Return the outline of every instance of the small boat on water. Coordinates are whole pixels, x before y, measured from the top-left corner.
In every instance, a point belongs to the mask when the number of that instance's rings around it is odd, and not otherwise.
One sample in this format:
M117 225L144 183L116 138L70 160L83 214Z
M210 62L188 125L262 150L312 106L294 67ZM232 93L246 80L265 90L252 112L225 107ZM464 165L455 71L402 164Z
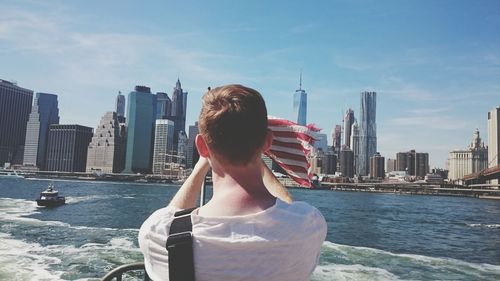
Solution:
M61 196L59 196L58 191L54 189L53 183L49 183L47 189L41 192L40 197L36 200L38 206L53 207L54 207L65 204L65 197Z
M24 177L18 174L15 170L9 169L0 168L0 177L15 178L24 178Z

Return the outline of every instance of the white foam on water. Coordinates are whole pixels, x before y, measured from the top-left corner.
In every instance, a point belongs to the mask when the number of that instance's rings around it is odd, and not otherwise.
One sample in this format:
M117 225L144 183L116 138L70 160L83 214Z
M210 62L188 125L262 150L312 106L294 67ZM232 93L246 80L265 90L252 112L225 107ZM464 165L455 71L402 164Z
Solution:
M71 279L78 278L82 267L91 267L97 271L102 271L101 277L109 270L120 265L140 261L143 259L139 249L135 247L133 241L124 237L118 237L112 238L108 243L88 243L78 247L71 245L50 245L44 247L37 243L32 243L15 239L10 234L0 233L0 280L62 280L67 275L71 275ZM80 278L79 280L89 280Z
M323 271L328 272L332 272L340 278L345 278L340 280L362 280L365 271L376 276L380 276L382 280L400 280L402 276L396 276L393 272L404 272L410 270L415 270L419 271L423 274L432 275L434 279L441 279L446 278L448 274L454 274L457 276L474 276L480 279L484 279L484 276L496 276L500 277L500 266L496 265L481 263L473 263L451 258L439 257L434 257L412 254L397 254L382 250L365 247L359 247L337 244L330 242L324 242L322 250L322 255L327 256L334 256L341 257L344 262L351 262L360 268L348 266L346 271L346 265L328 264L319 265L315 273L321 275ZM365 280L377 280L369 278ZM353 270L354 269L359 269L359 271Z
M487 228L492 229L496 229L500 228L500 224L485 224L480 223L476 224L466 224L471 227Z
M85 196L74 196L76 197L70 196L66 196L66 203L69 204L74 204L78 203L91 201L106 200L112 199L123 198L121 195L89 195Z
M328 264L326 265L318 265L312 275L311 281L328 281L332 280L345 281L350 280L348 281L378 280L382 280L393 281L400 280L397 276L384 269L365 266L357 264L353 265L333 264Z
M13 239L10 235L4 233L0 233L0 276L2 280L59 280L63 272L55 270L51 270L49 266L61 263L61 259L41 254L45 252L45 250L39 243L27 243L23 241Z
M22 199L0 198L0 217L2 221L13 222L20 222L34 226L39 225L50 225L65 226L69 227L69 224L57 221L42 221L38 219L32 218L27 217L27 216L39 213L39 211L36 202Z

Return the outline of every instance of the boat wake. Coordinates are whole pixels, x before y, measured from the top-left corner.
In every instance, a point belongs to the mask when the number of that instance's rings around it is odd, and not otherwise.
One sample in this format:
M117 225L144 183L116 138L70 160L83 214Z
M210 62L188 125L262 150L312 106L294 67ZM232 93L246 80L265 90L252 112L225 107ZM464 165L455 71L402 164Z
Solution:
M21 199L0 198L0 280L97 280L111 269L121 265L143 260L137 245L138 229L122 229L98 227L75 226L59 221L44 221L28 216L40 213L35 202ZM342 280L500 280L500 266L467 262L455 259L408 254L398 254L378 249L345 245L324 241L319 264L312 275L311 281ZM101 200L103 196L83 196L79 200ZM481 225L472 227L489 227Z
M499 280L500 276L500 266L496 265L471 263L455 259L431 257L421 255L405 254L397 254L373 248L348 246L329 242L324 242L319 265L314 272L312 280L316 281L331 280Z

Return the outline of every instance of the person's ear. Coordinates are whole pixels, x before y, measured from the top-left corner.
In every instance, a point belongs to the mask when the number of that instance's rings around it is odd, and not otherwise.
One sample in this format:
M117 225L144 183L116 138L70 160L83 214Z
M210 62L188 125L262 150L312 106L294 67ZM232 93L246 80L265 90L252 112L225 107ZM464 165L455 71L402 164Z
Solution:
M202 135L198 133L195 139L195 144L197 148L199 155L206 158L209 158L210 154L208 147Z
M273 132L271 130L267 129L267 131L263 147L262 152L267 152L270 148L272 144L273 140Z

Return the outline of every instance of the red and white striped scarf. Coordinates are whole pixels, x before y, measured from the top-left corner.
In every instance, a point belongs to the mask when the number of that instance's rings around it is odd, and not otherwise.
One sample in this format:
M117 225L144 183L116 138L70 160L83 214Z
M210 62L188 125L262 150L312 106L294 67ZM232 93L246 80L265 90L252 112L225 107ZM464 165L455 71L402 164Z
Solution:
M283 168L290 177L296 182L302 186L312 188L311 180L312 175L311 166L307 159L313 148L313 144L315 140L314 136L314 132L320 131L314 125L302 126L288 120L274 117L268 115L268 127L274 134L272 146L265 154L276 162L279 166Z

